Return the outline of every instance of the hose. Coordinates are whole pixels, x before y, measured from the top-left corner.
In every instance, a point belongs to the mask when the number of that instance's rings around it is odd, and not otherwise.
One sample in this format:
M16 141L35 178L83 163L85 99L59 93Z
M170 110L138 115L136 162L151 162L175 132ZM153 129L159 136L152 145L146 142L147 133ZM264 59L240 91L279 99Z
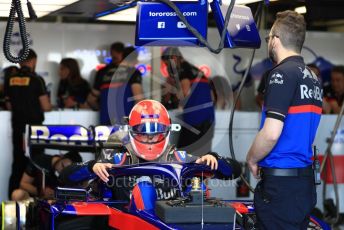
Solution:
M237 95L236 96L234 101L234 105L232 106L230 119L229 126L229 142L230 152L232 159L236 159L234 151L233 140L233 125L235 110L237 104L244 85L248 76L249 71L252 65L252 64L255 54L256 49L253 49L251 56L249 60L249 64L245 71L244 75L239 86ZM258 29L259 30L262 13L262 9L263 3L260 3L253 20L257 21ZM248 187L252 193L254 191L253 187L252 187L244 176L245 175L241 174L240 177Z
M179 18L185 25L192 34L199 40L201 44L205 45L210 51L216 54L220 53L221 51L224 47L224 43L227 31L227 29L230 18L231 13L235 4L235 0L231 0L227 10L224 27L221 34L221 39L219 44L217 48L215 48L211 47L207 40L192 26L189 24L185 17L174 3L168 0L159 0L159 1L164 3L174 10Z
M21 4L20 0L12 0L10 12L8 19L6 28L4 36L3 51L5 56L10 62L17 63L24 61L27 57L29 53L29 43L26 30L25 18L22 11ZM13 56L11 53L10 49L11 37L13 32L13 28L15 20L15 14L17 11L19 27L21 40L22 40L23 48L18 57Z

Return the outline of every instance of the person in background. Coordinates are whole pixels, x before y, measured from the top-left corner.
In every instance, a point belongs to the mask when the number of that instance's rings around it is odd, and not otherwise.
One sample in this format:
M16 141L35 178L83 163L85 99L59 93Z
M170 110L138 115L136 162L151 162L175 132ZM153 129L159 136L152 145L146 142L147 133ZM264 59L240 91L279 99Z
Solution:
M214 132L215 112L213 102L211 96L211 88L208 80L202 71L185 60L178 48L168 47L162 52L161 60L167 65L168 77L174 80L178 98L180 101L180 106L183 110L181 120L182 129L180 133L178 144L178 148L185 150L197 156L201 156L203 154L211 151L211 144Z
M71 58L65 58L60 61L59 72L60 80L58 88L58 108L77 108L81 107L82 108L86 101L86 99L90 91L90 87L87 81L81 77L80 70L78 63L75 59Z
M6 106L11 111L12 115L11 119L13 132L12 134L13 152L12 173L10 178L8 195L10 196L13 190L19 187L20 180L28 161L24 154L23 136L25 131L26 124L31 124L40 125L44 120L44 112L52 110L52 107L47 92L45 83L42 77L38 76L35 71L37 60L37 54L30 48L27 58L20 63L20 68L19 72L12 75L5 79L5 86L4 90L5 94Z
M108 106L108 93L110 88L116 85L111 85L112 78L121 62L123 60L123 56L124 44L120 42L116 42L111 45L110 50L111 57L112 59L110 63L103 68L98 71L96 75L93 87L90 92L84 105L96 110L100 109L100 125L111 125L111 119L109 115Z
M307 68L301 55L300 55L305 38L306 30L306 24L303 16L293 11L283 11L276 14L276 19L266 40L268 44L268 55L277 65L270 71L264 94L264 102L262 113L261 126L247 154L246 160L252 174L256 179L260 179L254 191L254 204L257 220L258 229L283 229L294 230L307 229L309 222L309 216L316 203L316 191L313 167L313 156L312 147L320 121L322 110L322 91L321 82L315 74Z
M331 72L331 90L326 94L324 96L326 103L324 106L324 113L331 114L337 114L340 112L342 104L343 104L344 96L344 66L340 65L333 67L333 68Z
M62 171L66 167L73 163L77 163L82 161L81 156L76 152L69 152L63 155L49 156L48 168L51 168L51 171L43 172L39 169L30 161L27 166L23 174L21 179L19 188L12 192L11 199L15 201L25 200L31 197L38 197L48 199L54 198L54 189L60 185L57 177ZM43 177L43 173L45 174Z
M179 105L179 101L180 102L177 94L176 85L175 79L171 78L172 77L167 77L165 83L162 85L162 89L161 102L166 108L167 110L171 110L178 109Z
M131 110L135 104L144 99L144 95L142 87L142 76L141 72L136 69L138 53L134 47L130 46L124 48L123 53L123 59L117 70L113 76L111 84L118 86L116 87L112 87L109 91L109 96L111 100L116 99L114 103L110 103L109 108L109 113L112 118L113 116L113 122L118 124L122 123L123 117L128 117Z
M4 90L4 83L6 78L18 72L19 70L20 69L16 66L14 65L6 67L2 71L2 76L0 76L0 110L2 109L6 109L5 101Z
M330 112L327 112L331 110L330 105L330 103L326 100L326 96L331 90L331 89L330 85L326 86L325 87L322 83L323 87L323 97L325 96L324 100L323 101L323 113L325 114ZM307 67L317 76L319 80L323 83L322 81L321 72L319 68L313 63L309 63L308 65L307 63Z

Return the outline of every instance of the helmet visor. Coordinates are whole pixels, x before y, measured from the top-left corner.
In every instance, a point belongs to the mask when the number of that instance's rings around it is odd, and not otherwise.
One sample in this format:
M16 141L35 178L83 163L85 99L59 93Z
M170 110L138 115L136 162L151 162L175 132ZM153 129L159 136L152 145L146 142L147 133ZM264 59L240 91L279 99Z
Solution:
M136 133L149 134L164 133L169 131L169 126L164 125L156 122L147 122L131 127L131 131Z
M149 143L151 144L160 142L164 140L165 139L169 132L169 126L163 125L159 123L153 122L148 122L132 127L131 128L130 132L134 139L142 143Z

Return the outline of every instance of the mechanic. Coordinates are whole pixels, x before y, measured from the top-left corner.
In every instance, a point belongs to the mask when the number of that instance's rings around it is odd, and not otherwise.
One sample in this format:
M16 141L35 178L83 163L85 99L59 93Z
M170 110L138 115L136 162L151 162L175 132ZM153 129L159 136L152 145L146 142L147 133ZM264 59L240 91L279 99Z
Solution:
M0 79L0 110L6 109L5 101L4 88L4 83L6 78L18 72L19 68L16 66L14 64L3 69L2 70L0 74L1 74Z
M178 148L191 152L195 155L199 156L211 150L211 144L214 132L214 126L215 114L213 102L211 96L211 88L208 80L202 71L185 60L178 48L170 47L164 50L161 57L162 60L167 66L169 78L173 78L176 85L174 86L179 94L177 95L180 101L180 105L183 109L182 118L182 128L178 143Z
M124 45L120 42L116 42L111 45L110 51L112 59L111 63L99 71L96 76L93 88L87 99L87 105L92 108L96 109L99 107L100 110L100 125L109 125L122 123L121 118L116 117L116 111L125 111L127 117L132 107L137 101L131 99L138 97L138 95L142 95L142 90L141 86L142 78L140 72L136 71L134 73L122 70L127 70L127 68L119 68L124 56ZM115 97L109 97L109 95L116 95L122 93L123 100L119 100ZM100 105L98 107L98 100Z
M13 190L19 187L19 183L28 161L24 154L23 137L25 130L25 124L36 125L40 125L44 120L44 111L50 111L52 107L50 102L45 83L42 77L38 76L35 72L35 69L37 61L37 54L30 48L27 59L20 63L20 68L19 72L8 77L5 82L5 87L4 89L5 93L6 107L12 111L12 118L11 118L13 134L12 133L13 153L12 173L10 178L8 195L10 196Z
M204 163L208 165L213 169L217 169L217 159L219 156L215 153L208 154L200 158L188 154L184 151L178 151L174 146L169 144L170 126L170 117L165 107L159 102L152 100L142 100L133 107L129 117L129 131L120 130L111 135L108 140L108 143L115 143L119 141L123 143L123 147L117 150L104 150L101 159L87 162L82 164L74 164L66 168L61 175L61 179L65 182L71 184L76 184L73 180L81 172L87 168L89 172L94 172L102 180L109 185L114 183L110 180L110 176L107 170L113 167L148 162L189 162ZM141 181L143 178L130 178L126 177L124 178L116 179L116 185L113 189L112 194L113 198L121 200L129 200L131 192L134 197L141 195L135 192L136 181ZM147 180L154 185L157 196L157 199L168 199L175 198L177 194L177 190L168 185L168 181L154 177Z
M20 187L12 192L11 198L15 201L25 200L31 197L38 197L46 199L52 199L54 196L54 191L57 186L63 186L59 182L57 178L64 168L70 165L74 162L81 162L82 159L78 152L71 151L65 154L52 156L53 155L47 155L46 160L47 160L44 170L45 171L38 169L30 160L22 176L20 183Z
M112 122L115 124L124 124L123 117L128 117L131 110L135 104L144 98L142 86L142 76L141 72L137 70L135 66L137 63L138 53L134 47L130 46L124 48L123 53L123 59L121 63L118 67L112 78L110 89L111 88L108 92L107 98L116 98L115 103L111 100L108 101L108 116L112 118Z
M305 38L306 24L303 16L293 11L277 12L277 17L267 38L269 57L278 64L271 70L266 87L262 117L261 128L247 154L247 162L254 177L261 178L256 187L254 197L254 203L257 215L259 229L307 229L310 213L316 203L316 191L312 165L312 146L320 120L322 109L322 94L321 83L318 78L305 64L303 59L300 55Z
M112 125L108 113L108 107L107 96L113 75L116 71L118 66L123 58L123 54L124 44L120 42L116 42L111 45L110 50L111 62L97 72L93 86L90 93L87 98L86 102L86 106L96 110L100 109L100 125Z
M331 84L330 89L324 96L325 101L327 106L324 106L324 113L326 113L339 114L344 100L344 66L338 65L340 66L334 66L331 71Z

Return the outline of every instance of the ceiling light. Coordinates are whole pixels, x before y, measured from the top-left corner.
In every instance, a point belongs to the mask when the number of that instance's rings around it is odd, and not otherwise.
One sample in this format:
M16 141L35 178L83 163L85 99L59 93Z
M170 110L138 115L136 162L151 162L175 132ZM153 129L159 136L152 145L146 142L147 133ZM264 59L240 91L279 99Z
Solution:
M58 10L66 6L78 1L79 0L58 0L60 1L52 0L43 0L45 1L39 0L30 0L31 4L32 4L37 16L38 17L42 17L50 13ZM0 0L0 17L8 17L9 15L12 0ZM26 1L21 2L22 6L22 10L25 17L28 18L29 16L27 8Z
M300 14L305 14L307 11L306 7L304 6L300 7L298 7L294 9L294 11Z

